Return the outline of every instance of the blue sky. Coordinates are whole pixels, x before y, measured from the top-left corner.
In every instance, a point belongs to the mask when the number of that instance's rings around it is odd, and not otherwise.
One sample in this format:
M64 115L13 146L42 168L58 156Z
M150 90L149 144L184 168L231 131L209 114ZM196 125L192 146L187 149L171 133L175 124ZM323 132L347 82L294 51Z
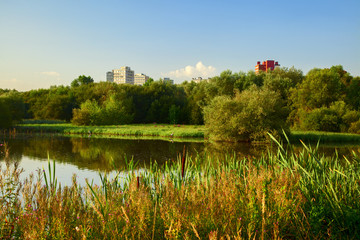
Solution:
M52 0L19 1L15 0L0 0L0 88L14 88L21 91L40 88L47 88L53 85L68 85L79 75L90 75L97 82L106 80L106 71L128 65L137 73L144 73L155 79L170 77L178 83L196 77L210 77L229 69L235 72L253 70L256 62L271 59L277 60L284 67L294 67L300 69L305 73L315 67L322 68L340 64L354 76L360 76L360 1L331 1L261 1L213 1L191 0L176 1L168 0L138 1Z

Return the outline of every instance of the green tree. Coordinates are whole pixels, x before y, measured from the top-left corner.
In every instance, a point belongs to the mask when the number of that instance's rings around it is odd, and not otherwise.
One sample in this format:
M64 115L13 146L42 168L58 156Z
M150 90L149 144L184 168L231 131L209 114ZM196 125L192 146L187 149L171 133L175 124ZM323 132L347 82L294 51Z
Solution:
M305 111L301 112L301 119L302 119L301 123L300 128L304 130L324 131L337 132L347 132L354 122L359 121L360 113L351 109L344 101L338 101L331 104L330 107L323 107L314 109L311 111Z
M115 95L111 95L105 102L101 112L103 117L102 118L103 120L101 124L104 125L126 124L132 123L134 116L132 109L132 100L131 98L121 99L122 98Z
M345 88L344 84L340 80L340 75L333 69L311 69L308 73L303 81L298 87L292 91L292 97L294 104L298 107L305 107L310 109L319 108L324 106L329 107L332 102L342 100Z
M11 126L12 122L12 118L10 110L6 102L3 98L0 98L0 128L7 128Z
M346 90L346 102L350 105L356 110L360 110L360 77L356 77L352 79L349 85Z
M154 81L154 79L153 78L149 78L145 83L143 86L146 87L150 86Z
M175 124L178 123L179 119L180 111L180 107L173 104L172 104L169 110L169 120L171 124Z
M308 125L303 123L303 122L307 116L307 114L318 108L322 108L322 111L316 111L311 117L315 119L322 114L328 115L331 113L324 109L331 107L329 106L336 101L343 101L345 98L345 85L342 83L338 68L320 69L315 68L309 71L305 78L301 83L297 84L297 87L290 90L289 105L292 105L292 111L290 115L289 120L295 128L303 128Z
M265 140L269 138L267 134L269 132L275 135L279 136L282 130L288 131L288 127L286 120L289 112L285 102L281 97L279 93L270 90L266 88L260 88L256 86L253 86L248 89L240 93L236 94L235 98L231 98L227 96L219 96L213 99L210 105L205 107L204 112L205 125L210 138L216 140L239 141Z
M80 75L78 78L74 79L71 83L71 87L77 87L82 85L86 85L94 82L93 78L89 77L91 76Z
M10 111L12 121L21 121L25 115L25 104L23 98L20 93L14 90L7 91L7 92L0 95L0 96L8 107Z
M82 103L80 109L73 109L73 116L72 123L76 125L101 125L102 120L101 109L98 104L95 100L87 100L86 102Z

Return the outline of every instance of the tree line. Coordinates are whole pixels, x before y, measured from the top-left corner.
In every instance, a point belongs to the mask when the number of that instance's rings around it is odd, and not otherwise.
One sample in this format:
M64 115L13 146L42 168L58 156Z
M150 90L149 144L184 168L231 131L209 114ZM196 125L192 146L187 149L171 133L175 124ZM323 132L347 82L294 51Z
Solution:
M339 65L324 69L314 68L305 75L301 70L294 68L278 68L267 73L263 72L257 74L253 71L234 73L228 70L209 80L198 83L185 81L181 84L172 85L161 80L151 81L143 86L120 84L105 82L95 83L91 77L82 75L72 81L71 86L53 86L48 89L40 89L21 92L14 90L0 89L0 127L7 127L24 119L43 119L62 120L79 125L110 125L138 123L205 124L211 138L230 141L239 140L254 140L266 138L268 131L274 134L291 129L360 133L360 77L353 77Z

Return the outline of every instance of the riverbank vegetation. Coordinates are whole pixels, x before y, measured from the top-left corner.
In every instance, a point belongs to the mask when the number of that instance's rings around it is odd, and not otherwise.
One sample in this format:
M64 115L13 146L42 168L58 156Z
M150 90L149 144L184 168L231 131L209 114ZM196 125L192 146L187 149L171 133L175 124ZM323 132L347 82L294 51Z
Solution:
M205 127L202 125L196 126L196 125L164 124L159 124L155 123L149 124L116 125L104 126L78 126L73 124L67 123L62 123L48 124L44 123L36 124L29 123L27 124L21 124L15 127L18 133L41 133L39 132L48 133L75 134L88 135L109 135L130 136L151 136L156 137L179 138L204 138Z
M190 141L193 139L199 141L209 138L207 134L207 128L203 125L185 125L155 124L135 124L127 125L105 126L79 126L59 121L27 120L22 124L18 124L11 130L9 132L5 131L0 132L0 134L20 134L25 133L40 134L55 133L69 135L91 136L92 138L97 137L103 137L108 138L115 137L123 137L127 139L134 138L147 139L152 138L166 139L170 141ZM335 143L339 144L352 143L360 143L360 135L351 133L326 132L322 131L309 131L293 130L288 133L288 137L290 138L292 143L300 144L300 140L306 143ZM217 133L217 128L224 128L228 126L219 121L219 125L214 125L209 127L213 133ZM258 129L260 128L255 125L249 127ZM260 133L264 134L264 130ZM216 143L212 139L211 142ZM226 133L224 130L224 137ZM234 118L236 116L230 116Z
M1 112L0 127L4 128L23 119L40 119L63 120L81 126L87 126L137 124L147 123L205 125L210 137L216 140L247 141L267 139L266 131L277 135L284 130L291 129L306 131L319 131L360 133L360 77L353 77L340 66L334 66L330 68L320 69L316 68L311 70L305 75L300 70L293 68L278 68L273 71L256 74L251 71L247 73L242 72L236 73L227 70L209 80L198 83L190 82L174 85L159 80L140 86L105 82L95 83L91 77L80 76L69 86L54 86L47 89L33 90L21 93L14 90L0 90L0 108Z
M201 157L190 157L184 152L177 161L159 166L154 161L149 168L137 171L134 163L130 161L125 172L119 171L119 176L110 179L103 173L101 186L93 185L89 180L87 186L80 186L74 176L72 186L62 187L56 180L56 166L49 163L49 168L38 172L38 176L30 176L24 181L20 180L21 169L7 161L7 168L1 168L0 181L1 206L0 213L0 233L2 238L32 239L222 239L356 239L360 237L359 225L360 219L360 170L360 157L355 155L348 159L337 156L327 159L305 145L301 152L293 152L291 146L285 148L280 145L277 152L265 154L258 158L250 158L238 159L234 156L227 156L228 161L218 165L211 156Z

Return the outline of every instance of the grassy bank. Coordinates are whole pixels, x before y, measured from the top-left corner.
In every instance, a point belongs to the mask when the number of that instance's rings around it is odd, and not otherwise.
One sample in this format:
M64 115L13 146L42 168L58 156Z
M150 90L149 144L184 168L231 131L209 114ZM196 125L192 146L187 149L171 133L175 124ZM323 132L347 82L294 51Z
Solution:
M78 186L75 176L71 187L60 187L56 181L56 167L50 165L48 170L39 172L38 179L30 178L21 185L19 179L20 170L15 166L9 170L3 169L0 176L1 205L0 218L1 238L32 239L215 239L358 239L360 235L359 225L360 221L360 158L354 155L353 159L327 158L319 156L315 150L305 147L302 152L296 153L290 149L284 149L280 146L277 153L269 153L255 159L237 159L233 156L227 156L228 161L220 165L215 164L211 156L190 158L184 156L172 164L166 164L160 167L155 163L140 173L135 171L134 163L130 162L126 173L119 174L118 178L112 179L102 176L102 185ZM45 178L46 186L40 181ZM20 194L24 202L20 204Z
M124 125L110 126L77 126L72 124L66 123L59 124L20 124L15 127L18 132L34 132L70 134L83 134L108 135L131 136L154 136L163 137L186 138L204 138L204 126L186 125L155 124Z
M312 143L316 142L325 143L360 143L360 134L342 133L327 132L311 131L292 131L289 137L292 143L293 142L299 142L299 140L301 140L306 143Z

